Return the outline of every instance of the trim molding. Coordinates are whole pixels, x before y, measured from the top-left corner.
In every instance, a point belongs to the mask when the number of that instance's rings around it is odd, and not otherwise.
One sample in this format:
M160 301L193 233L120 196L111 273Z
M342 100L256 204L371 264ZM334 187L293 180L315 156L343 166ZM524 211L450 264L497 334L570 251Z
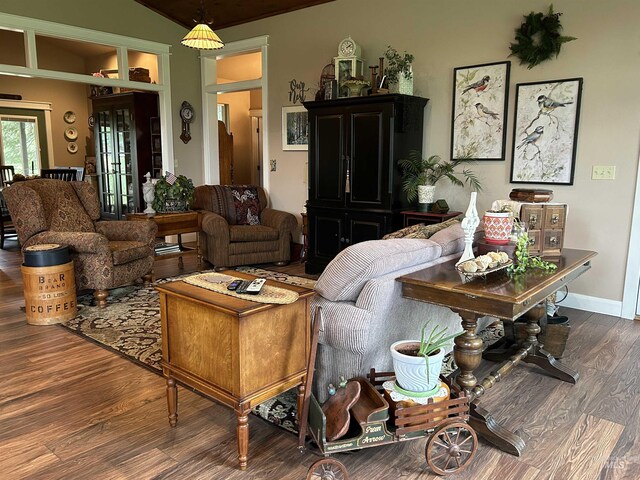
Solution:
M617 317L622 317L622 302L574 293L569 293L566 299L560 303L556 303L556 306L561 307L567 307L587 311L609 315ZM627 317L627 319L633 319L633 315L632 317Z

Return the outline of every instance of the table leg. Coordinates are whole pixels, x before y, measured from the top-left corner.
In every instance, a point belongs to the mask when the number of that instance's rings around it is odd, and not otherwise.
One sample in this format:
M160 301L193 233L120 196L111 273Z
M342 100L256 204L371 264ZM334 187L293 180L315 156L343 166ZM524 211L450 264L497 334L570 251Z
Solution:
M525 347L531 346L530 351L531 353L523 359L524 362L534 364L538 366L556 378L569 383L575 384L579 378L579 373L558 361L550 354L544 350L542 345L538 342L537 336L540 332L539 321L542 316L547 314L543 302L525 314L527 338L524 342Z
M239 463L239 468L244 471L247 467L248 457L249 431L248 418L249 409L246 409L242 403L236 410L237 420L236 432L237 436L238 459Z
M470 407L470 413L469 424L475 429L478 434L501 450L516 456L520 456L525 447L525 443L522 438L507 429L498 423L490 413L473 402Z
M306 376L302 378L302 383L298 386L297 391L298 389L297 398L297 417L298 425L302 424L301 423L301 417L303 412L306 387Z
M454 358L460 372L456 378L456 382L468 395L478 382L473 372L477 368L481 361L482 355L483 340L476 335L476 331L478 315L468 312L456 312L462 317L462 327L466 331L454 339Z
M177 413L177 391L176 380L170 377L166 379L167 387L167 395L168 413L169 422L171 427L175 427L177 423L178 414Z

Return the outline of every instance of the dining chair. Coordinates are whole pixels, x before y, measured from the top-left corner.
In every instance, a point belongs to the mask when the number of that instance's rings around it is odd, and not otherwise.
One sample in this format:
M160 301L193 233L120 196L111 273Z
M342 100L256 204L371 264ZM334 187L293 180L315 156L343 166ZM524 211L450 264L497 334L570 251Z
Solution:
M42 169L40 175L43 178L55 179L67 181L76 181L77 177L77 170L73 168L67 169Z
M0 187L4 187L10 184L12 181L15 173L14 166L0 166Z

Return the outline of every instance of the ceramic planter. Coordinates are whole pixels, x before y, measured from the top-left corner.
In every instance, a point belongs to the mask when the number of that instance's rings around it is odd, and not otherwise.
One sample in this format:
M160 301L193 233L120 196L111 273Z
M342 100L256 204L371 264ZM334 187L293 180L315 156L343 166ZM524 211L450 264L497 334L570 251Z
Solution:
M417 187L418 199L418 211L424 212L428 211L435 200L435 186L431 185L420 185Z
M486 212L483 217L485 237L486 242L492 244L500 244L500 245L509 243L514 221L512 214L509 212L500 213Z
M441 348L435 353L427 357L426 362L424 357L420 356L407 355L398 351L399 346L401 350L405 348L409 349L414 346L419 347L419 341L414 341L404 340L393 343L390 348L397 383L401 388L410 392L421 393L429 392L437 388L440 382L439 378L445 351Z

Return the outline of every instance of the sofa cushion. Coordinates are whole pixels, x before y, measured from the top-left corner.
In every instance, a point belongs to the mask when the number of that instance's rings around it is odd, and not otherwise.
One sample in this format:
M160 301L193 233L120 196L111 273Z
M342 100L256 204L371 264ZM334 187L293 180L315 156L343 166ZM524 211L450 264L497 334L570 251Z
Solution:
M464 232L459 222L456 222L448 227L433 234L429 239L437 243L442 247L442 255L445 256L464 251Z
M109 241L108 245L112 255L114 265L122 265L143 258L153 256L153 253L150 246L146 243L134 241Z
M340 252L329 264L319 278L315 288L322 297L332 301L355 301L364 285L371 279L414 265L429 262L441 256L441 246L431 240L413 239L390 239L388 240L376 240L361 242L351 246Z
M262 225L233 225L229 227L229 238L231 242L246 242L267 241L278 240L278 230L274 228Z
M383 239L398 238L422 238L427 239L439 231L444 229L456 223L460 223L465 216L461 214L444 222L426 225L422 224L413 225L388 234L383 237Z

